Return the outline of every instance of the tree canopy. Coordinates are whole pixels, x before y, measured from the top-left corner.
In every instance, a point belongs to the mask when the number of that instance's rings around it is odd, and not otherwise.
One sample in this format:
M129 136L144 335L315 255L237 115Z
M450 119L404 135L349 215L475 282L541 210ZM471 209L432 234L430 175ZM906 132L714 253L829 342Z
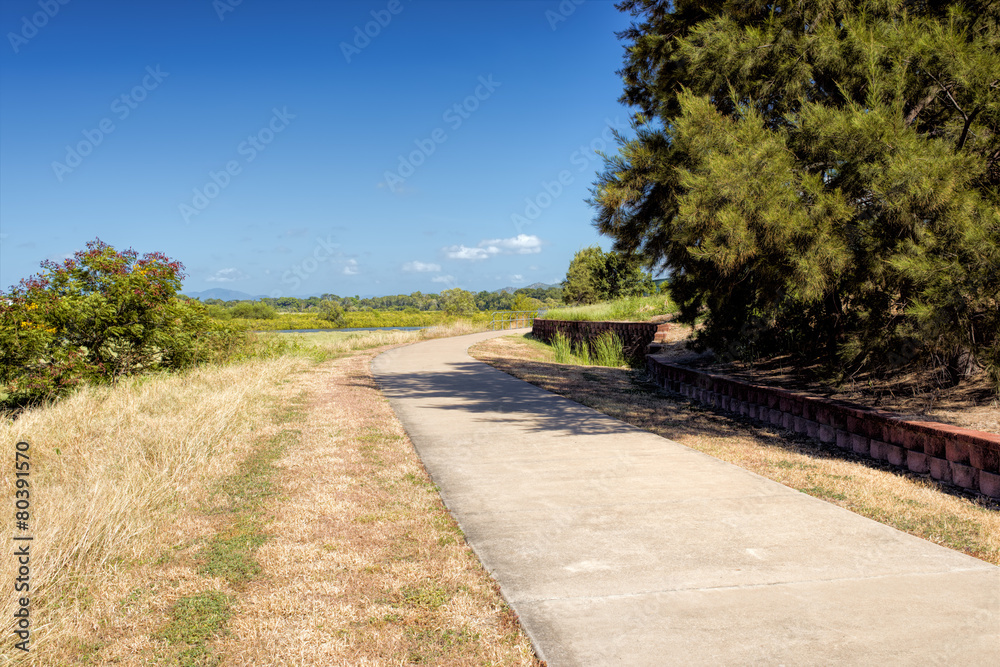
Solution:
M569 304L590 304L625 297L636 296L656 291L651 275L643 270L638 258L613 251L603 252L600 247L592 246L578 251L571 262L563 286L563 300Z
M892 362L931 361L953 382L976 363L1000 377L1000 2L923 2L902 0L761 2L625 0L617 6L634 17L631 27L618 36L625 42L622 102L635 107L632 136L619 136L620 152L609 157L592 191L598 230L614 239L616 250L642 255L650 264L671 270L670 292L688 323L707 313L698 343L735 356L823 349L828 361L848 371Z

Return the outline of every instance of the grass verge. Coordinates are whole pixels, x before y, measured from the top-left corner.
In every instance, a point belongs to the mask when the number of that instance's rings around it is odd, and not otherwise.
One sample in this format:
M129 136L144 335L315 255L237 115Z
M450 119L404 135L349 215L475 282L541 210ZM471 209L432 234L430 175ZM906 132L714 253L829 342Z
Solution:
M665 394L655 385L647 381L643 371L566 365L555 362L556 351L522 336L506 336L483 342L469 350L472 355L503 371L616 418L678 442L903 531L1000 566L1000 504L943 490L938 484L924 477L892 469L887 464L860 458L836 448L822 446L800 436L701 407L680 396Z
M300 424L299 443L280 460L282 485L280 501L267 506L273 511L269 540L255 554L263 570L242 591L240 610L228 623L229 634L217 642L218 650L233 664L267 664L274 655L297 655L296 664L465 664L532 665L537 663L513 613L502 600L495 585L471 551L419 461L408 438L370 374L369 363L381 349L353 353L316 366L296 383L308 396L307 418ZM295 632L288 632L288 618L295 618Z
M268 409L276 388L305 362L290 356L218 367L205 367L177 375L149 375L124 379L116 386L86 387L53 405L27 409L16 419L0 423L0 441L11 444L23 439L30 443L33 547L31 579L32 651L26 655L7 644L0 646L0 661L44 665L85 663L88 654L101 664L116 656L105 652L115 637L154 607L152 600L171 601L198 590L165 590L154 563L205 529L193 519L215 483L234 472L269 426ZM13 582L16 560L0 560L0 577ZM0 490L13 498L14 475L0 479ZM0 525L0 538L11 544L13 524ZM11 618L10 596L1 603L5 618Z
M678 309L665 292L645 297L632 297L609 302L580 306L551 309L545 313L544 319L575 321L647 321L655 317L676 312Z
M0 645L0 665L167 665L274 664L287 659L302 664L466 663L508 665L537 664L520 626L448 514L398 422L367 371L371 356L391 345L470 331L470 323L415 332L317 335L321 338L262 345L266 354L226 366L204 367L183 374L134 377L111 387L88 387L55 404L26 410L16 419L0 423L3 442L30 441L32 498L32 643L29 655L14 649L12 641ZM7 582L16 579L16 558L0 560L0 573ZM0 611L12 620L13 597L0 599ZM12 474L0 480L0 489L14 498ZM13 525L1 524L0 538L11 543Z

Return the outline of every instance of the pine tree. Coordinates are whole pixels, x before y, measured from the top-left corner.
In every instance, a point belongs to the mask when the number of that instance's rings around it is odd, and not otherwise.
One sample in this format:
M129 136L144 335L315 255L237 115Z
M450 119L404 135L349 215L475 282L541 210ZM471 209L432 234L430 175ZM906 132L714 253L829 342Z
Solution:
M708 311L699 343L735 356L784 351L824 355L845 370L923 360L934 362L951 383L976 364L985 366L1000 380L1000 1L934 3L899 0L762 2L625 0L618 7L637 19L620 36L626 43L623 102L635 107L632 137L619 136L619 154L610 156L592 191L598 229L615 240L615 248L671 270L670 290L687 322Z

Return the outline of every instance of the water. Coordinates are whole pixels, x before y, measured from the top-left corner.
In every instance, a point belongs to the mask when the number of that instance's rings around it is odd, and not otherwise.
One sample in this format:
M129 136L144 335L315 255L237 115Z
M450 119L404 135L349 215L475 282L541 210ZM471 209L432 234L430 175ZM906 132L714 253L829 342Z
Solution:
M381 331L419 331L428 327L405 327L399 326L397 327L379 327L357 328L325 329L290 329L282 330L260 331L257 333L301 333L324 332L358 332Z

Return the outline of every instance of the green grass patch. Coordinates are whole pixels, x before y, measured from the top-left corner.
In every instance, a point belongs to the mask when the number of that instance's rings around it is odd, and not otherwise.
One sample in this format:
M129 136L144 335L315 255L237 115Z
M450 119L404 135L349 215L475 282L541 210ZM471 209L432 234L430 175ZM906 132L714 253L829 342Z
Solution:
M233 597L218 591L208 591L180 598L171 610L169 623L157 634L155 638L163 639L174 645L184 646L182 650L168 663L185 667L212 665L218 664L219 660L213 655L208 643L224 632L226 624L232 613Z
M400 592L401 599L404 604L425 609L435 610L446 604L450 600L450 596L444 588L432 582L428 582L422 585L404 588Z
M217 535L208 543L202 553L203 563L199 569L200 574L211 577L222 577L235 586L241 586L260 574L261 567L254 557L255 552L267 539L264 523L257 519L245 518L224 535Z
M180 598L171 610L171 619L165 628L159 632L157 636L172 643L203 644L218 635L224 628L232 612L232 597L218 591L208 591Z
M633 297L609 302L580 306L551 309L544 314L544 319L576 321L647 321L658 315L667 314L677 312L678 308L665 292L643 297Z
M256 551L267 539L267 517L261 515L262 506L276 494L274 480L277 469L274 464L292 444L298 441L299 431L292 429L284 429L272 437L265 440L248 456L234 473L222 481L211 499L211 514L231 514L228 528L217 534L208 541L202 551L199 572L205 576L225 578L232 586L242 586L260 574L261 569L255 558ZM305 415L298 400L277 408L273 416L275 422L286 424L304 419Z

